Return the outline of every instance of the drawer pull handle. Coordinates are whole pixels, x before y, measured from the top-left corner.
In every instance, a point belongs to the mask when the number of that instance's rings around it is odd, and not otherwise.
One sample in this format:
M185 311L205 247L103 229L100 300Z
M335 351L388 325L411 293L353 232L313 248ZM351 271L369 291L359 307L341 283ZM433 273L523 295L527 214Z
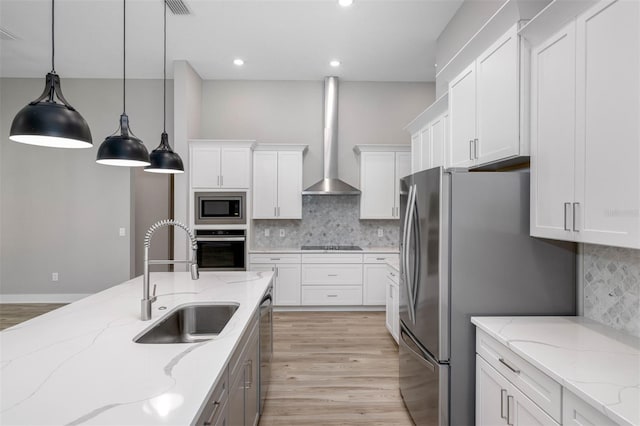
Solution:
M520 374L520 370L515 368L502 358L499 358L499 362L506 366L509 369L516 374Z
M338 295L336 294L331 294L327 295L327 297L338 297Z
M281 258L270 258L270 260L275 261L281 260Z
M507 398L507 424L511 426L515 425L514 424L513 416L514 412L514 397L510 395Z
M505 411L507 408L507 404L505 403L505 399L507 399L507 390L505 389L501 389L501 418L506 419L507 419L508 413L509 412L505 413Z
M338 274L328 274L329 277L334 277L338 276Z
M214 410L213 410L209 419L210 420L205 421L204 424L205 426L209 426L213 424L213 421L216 414L220 405L219 401L215 401L213 404L214 406Z
M376 260L381 261L383 261L387 259L383 257L382 257L377 257Z

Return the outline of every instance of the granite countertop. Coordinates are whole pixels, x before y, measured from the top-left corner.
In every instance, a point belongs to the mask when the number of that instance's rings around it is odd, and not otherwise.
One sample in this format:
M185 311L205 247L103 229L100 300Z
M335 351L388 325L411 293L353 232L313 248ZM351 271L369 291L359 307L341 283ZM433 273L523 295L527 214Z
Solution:
M361 254L374 253L384 253L399 254L399 248L385 247L371 247L363 248L361 251L357 250L301 250L299 247L297 248L256 249L249 249L249 254L276 253L292 253L296 254L305 253L357 253Z
M157 284L157 300L154 304L151 321L140 321L140 301L142 294L142 277L136 278L0 332L0 424L54 424L189 424L194 420L212 387L219 377L238 343L272 278L272 272L201 272L199 280L191 281L189 273L155 273L151 274L152 284ZM240 306L220 335L213 340L188 344L137 344L131 340L179 305L195 302L236 302Z
M640 339L634 337L582 317L472 317L471 322L506 346L612 420L621 425L640 425Z

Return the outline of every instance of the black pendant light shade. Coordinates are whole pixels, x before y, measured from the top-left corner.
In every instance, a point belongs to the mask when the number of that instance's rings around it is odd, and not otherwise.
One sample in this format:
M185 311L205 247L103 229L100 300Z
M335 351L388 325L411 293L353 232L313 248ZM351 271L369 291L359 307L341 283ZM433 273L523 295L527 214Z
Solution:
M16 142L41 146L61 148L92 148L92 139L89 127L80 113L73 108L64 97L61 90L60 77L55 73L54 59L55 55L54 30L54 14L55 4L53 0L51 9L52 17L51 37L52 45L52 71L47 74L44 91L39 98L31 102L19 111L11 125L9 139ZM61 103L56 102L56 96Z
M150 165L145 168L145 172L171 174L180 173L184 173L184 167L180 156L171 149L168 140L168 136L166 132L163 132L161 136L161 141L159 146L150 153Z
M120 117L120 133L109 136L103 141L98 150L96 162L100 164L115 166L136 167L146 166L150 164L148 151L141 140L134 136L129 127L128 116L123 113Z
M184 167L180 156L171 149L166 131L166 33L167 35L166 26L167 5L165 0L164 5L164 59L163 64L164 68L163 91L163 107L164 129L161 135L161 141L159 146L151 152L150 157L151 164L145 168L145 172L171 174L184 173Z

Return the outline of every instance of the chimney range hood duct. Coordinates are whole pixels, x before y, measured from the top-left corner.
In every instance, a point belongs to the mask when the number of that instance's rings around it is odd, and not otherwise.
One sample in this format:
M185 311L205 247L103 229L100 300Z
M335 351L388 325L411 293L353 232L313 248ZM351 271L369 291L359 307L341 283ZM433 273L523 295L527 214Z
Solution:
M344 182L338 178L338 77L326 77L324 81L324 130L323 147L324 151L323 156L323 179L308 188L301 193L304 195L360 195L361 191Z

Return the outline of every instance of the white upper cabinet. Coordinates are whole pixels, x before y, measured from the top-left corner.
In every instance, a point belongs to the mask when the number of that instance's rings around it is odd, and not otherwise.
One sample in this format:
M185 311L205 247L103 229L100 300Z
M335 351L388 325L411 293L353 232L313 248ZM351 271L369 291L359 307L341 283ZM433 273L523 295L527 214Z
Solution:
M411 133L411 173L413 173L435 167L444 166L445 162L445 151L448 141L449 132L447 127L448 115L448 95L446 94L437 100L408 125L404 128Z
M527 138L520 136L520 84L520 58L521 42L517 34L518 24L512 27L471 64L449 83L449 118L450 140L447 152L447 167L475 167L528 155L525 143Z
M640 247L640 119L640 1L605 0L598 3L580 15L552 37L534 47L532 59L532 148L531 235L588 243L636 248Z
M360 204L360 219L399 219L399 182L401 178L410 174L412 158L409 146L399 145L357 145L354 149L360 156L360 187L361 191Z
M432 122L429 124L431 140L430 149L430 160L426 168L430 168L444 166L444 154L445 146L448 140L447 136L448 130L447 126L448 114L445 113L438 117Z
M243 141L195 140L190 142L190 168L191 188L198 189L248 189L250 184L251 165L251 150L255 141Z
M575 25L573 22L532 50L532 75L531 98L533 106L531 114L531 236L566 239L573 238L569 214L574 197L575 172Z
M303 154L307 147L306 145L257 145L254 155L253 168L253 219L302 219L302 190L303 168Z
M419 131L412 135L411 140L411 172L414 173L418 171L422 170L423 157L422 146L423 148L422 139L422 133L423 132Z

